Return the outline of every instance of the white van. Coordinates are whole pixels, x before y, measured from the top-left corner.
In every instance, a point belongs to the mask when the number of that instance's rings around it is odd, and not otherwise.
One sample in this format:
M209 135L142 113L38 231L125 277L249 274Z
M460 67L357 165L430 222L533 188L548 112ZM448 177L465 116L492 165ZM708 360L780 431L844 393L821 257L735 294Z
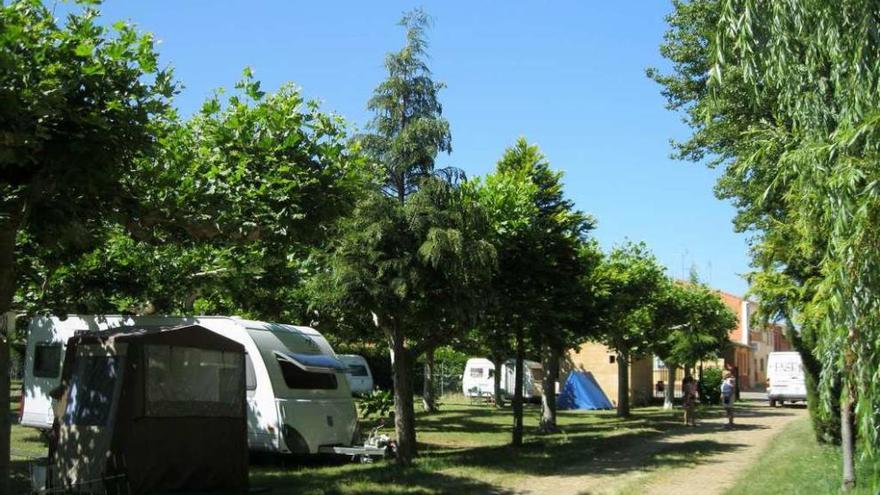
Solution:
M471 358L466 362L464 374L462 378L462 391L465 396L471 397L492 395L494 391L494 385L495 365L487 358ZM543 367L540 363L524 359L523 390L523 396L526 400L540 397L542 393ZM515 385L515 360L511 359L502 364L501 375L501 388L503 393L510 396L514 395Z
M351 393L357 395L364 394L369 394L373 389L374 383L370 368L365 358L359 355L344 355L337 355L337 357L347 368L346 375Z
M796 402L801 401L806 401L806 390L803 366L800 354L796 352L773 352L768 355L767 368L768 383L767 392L769 404L772 408L778 403L782 404L786 401Z
M338 360L330 345L320 333L312 328L216 316L180 317L134 317L114 315L72 315L63 320L56 317L34 317L28 330L20 424L41 428L51 428L53 420L52 401L48 393L59 385L62 360L67 340L80 330L98 330L126 326L154 327L196 323L245 346L246 382L248 409L248 443L252 450L286 453L332 453L332 446L351 446L355 440L357 418L355 406L346 379L346 367Z

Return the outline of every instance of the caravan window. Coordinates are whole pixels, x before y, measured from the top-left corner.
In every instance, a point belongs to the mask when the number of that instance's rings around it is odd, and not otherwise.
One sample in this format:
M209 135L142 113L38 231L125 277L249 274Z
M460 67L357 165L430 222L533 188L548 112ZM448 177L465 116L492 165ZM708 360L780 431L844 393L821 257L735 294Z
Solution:
M78 360L70 380L68 398L63 419L64 424L69 425L92 426L106 426L110 413L114 390L119 371L119 357L103 357L84 357Z
M38 343L35 348L33 366L32 372L34 377L55 378L59 376L61 364L61 352L62 348L60 343Z
M208 416L213 417L240 417L243 413L242 381L245 377L243 354L189 347L158 345L145 345L145 358L147 365L145 382L146 396L145 415L156 417Z
M335 373L309 372L294 364L280 357L277 360L282 372L283 377L285 382L290 389L320 389L329 390L336 389L338 385Z
M251 391L256 390L256 381L255 372L254 368L253 363L248 353L243 354L245 358L246 386L246 390Z
M482 378L483 374L483 369L481 368L471 368L470 376L474 378Z
M367 368L363 365L354 364L349 366L348 373L352 376L360 377L364 377L368 376Z

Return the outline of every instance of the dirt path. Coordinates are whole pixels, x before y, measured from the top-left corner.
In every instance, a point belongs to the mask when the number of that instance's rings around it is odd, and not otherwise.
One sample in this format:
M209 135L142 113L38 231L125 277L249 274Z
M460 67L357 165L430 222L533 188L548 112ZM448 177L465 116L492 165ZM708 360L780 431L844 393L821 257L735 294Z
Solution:
M516 493L529 494L579 494L602 495L633 493L639 495L670 494L685 495L690 494L709 495L723 493L746 467L759 460L760 453L767 447L772 437L793 420L806 415L805 408L770 408L764 405L756 403L739 409L736 428L729 430L723 428L726 419L710 419L702 422L695 428L673 428L657 440L618 448L611 439L601 453L588 456L583 463L561 467L558 474L550 476L531 476L517 481L516 486L509 487Z

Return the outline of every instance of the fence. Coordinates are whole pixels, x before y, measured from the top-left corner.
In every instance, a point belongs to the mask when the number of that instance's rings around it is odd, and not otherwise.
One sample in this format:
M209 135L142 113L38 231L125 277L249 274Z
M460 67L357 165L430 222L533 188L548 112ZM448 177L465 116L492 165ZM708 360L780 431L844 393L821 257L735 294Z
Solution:
M462 394L462 375L464 371L464 364L453 362L450 363L439 361L435 362L434 377L434 389L435 395L439 397L450 394ZM414 378L415 380L415 390L420 393L423 391L424 379L424 368L422 364L418 363L415 368Z

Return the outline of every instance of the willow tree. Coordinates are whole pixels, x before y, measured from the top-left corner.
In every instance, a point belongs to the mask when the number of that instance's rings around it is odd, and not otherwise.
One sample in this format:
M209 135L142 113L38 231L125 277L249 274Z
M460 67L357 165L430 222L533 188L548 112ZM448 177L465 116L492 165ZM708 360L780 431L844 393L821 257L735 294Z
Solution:
M813 333L813 350L823 368L819 383L826 410L836 401L840 405L844 489L854 486L854 425L866 457L873 460L880 445L880 380L880 327L877 296L878 278L877 240L880 193L877 189L878 123L877 91L880 86L880 41L876 35L876 4L869 1L816 1L763 3L747 0L709 2L715 9L715 22L706 26L705 45L710 54L703 66L707 92L700 118L704 123L737 115L733 145L725 148L745 202L762 204L772 222L761 223L762 235L756 258L775 293L789 302L792 321ZM733 106L747 110L719 115L716 111ZM787 275L793 283L775 278L775 274ZM733 90L739 98L728 98Z
M824 364L817 346L822 332L819 319L806 319L804 310L817 296L817 282L822 276L823 243L827 236L820 233L804 237L797 221L797 209L792 206L793 199L794 169L778 167L785 146L755 146L761 142L769 142L760 137L760 129L774 126L781 131L791 126L788 118L777 112L773 104L779 92L778 85L762 85L763 100L772 104L759 104L754 98L754 91L745 71L735 63L725 64L723 71L713 71L720 20L726 4L723 0L675 0L673 12L667 18L669 27L660 51L672 64L671 74L649 69L648 75L662 85L670 109L680 112L693 133L685 140L674 143L675 154L679 158L721 169L715 191L718 198L731 201L736 208L734 229L751 236L753 272L749 276L752 293L761 300L760 311L764 320L786 321L786 336L801 355L804 366L810 413L817 439L822 442L839 442L839 408L823 398L838 392L820 393L818 385L821 376L825 376L829 383L839 383L839 369ZM817 232L825 227L817 223L811 227Z

